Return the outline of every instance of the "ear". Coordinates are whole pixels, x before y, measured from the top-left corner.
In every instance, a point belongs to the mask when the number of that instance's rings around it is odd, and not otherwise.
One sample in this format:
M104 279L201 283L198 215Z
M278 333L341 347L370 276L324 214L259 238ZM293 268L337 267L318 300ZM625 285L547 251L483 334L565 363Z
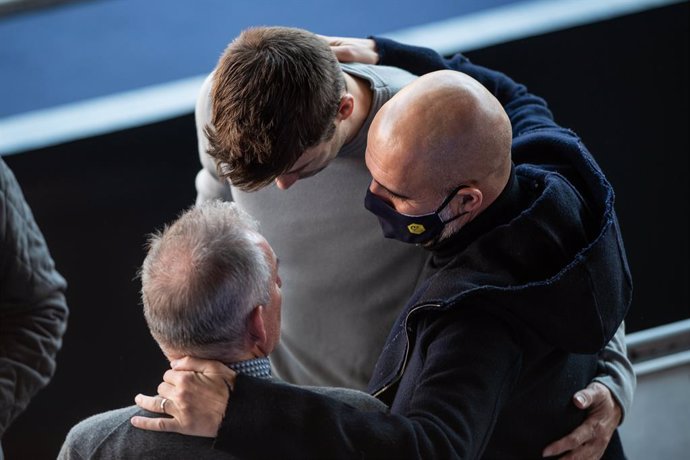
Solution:
M341 98L338 111L336 117L337 120L342 121L348 118L353 114L355 101L353 95L349 93L345 93Z
M453 202L456 208L453 210L459 213L472 213L480 210L483 200L483 194L481 190L475 187L467 187L459 190Z
M265 308L262 304L254 308L249 315L248 328L249 335L252 341L252 345L257 344L261 347L266 343L268 338L266 330L264 317L265 313Z

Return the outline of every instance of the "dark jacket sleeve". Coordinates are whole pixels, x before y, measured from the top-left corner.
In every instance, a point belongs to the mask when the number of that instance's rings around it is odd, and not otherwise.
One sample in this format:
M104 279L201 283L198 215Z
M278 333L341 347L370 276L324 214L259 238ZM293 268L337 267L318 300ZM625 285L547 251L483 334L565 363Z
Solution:
M422 357L422 363L404 376L391 407L391 414L363 412L338 401L297 388L278 385L244 376L238 376L215 447L242 458L285 458L318 459L387 458L404 459L479 458L486 445L501 407L512 389L520 369L521 353L504 326L492 317L445 315L430 324L419 324L414 356Z
M54 372L56 355L61 345L68 314L64 293L67 284L56 270L43 237L24 198L14 176L5 163L0 158L0 437L12 421L21 413L38 390L46 385Z
M500 101L511 121L514 138L529 131L540 128L554 128L563 129L556 125L546 103L543 99L528 92L525 86L517 83L503 73L474 64L466 57L459 53L449 58L444 58L435 51L427 48L402 44L389 39L378 37L371 37L375 40L379 56L379 64L402 68L417 75L422 75L432 72L446 69L459 71L467 74L481 83Z
M600 168L575 133L557 124L544 99L529 92L524 85L516 82L503 73L474 64L466 57L459 53L449 58L444 58L433 50L399 43L389 39L374 37L380 58L380 64L399 67L418 75L445 69L463 72L477 80L491 92L502 105L511 122L513 139L512 160L517 165L527 163L533 164L557 171L575 182L579 180L573 174L573 165L578 169Z

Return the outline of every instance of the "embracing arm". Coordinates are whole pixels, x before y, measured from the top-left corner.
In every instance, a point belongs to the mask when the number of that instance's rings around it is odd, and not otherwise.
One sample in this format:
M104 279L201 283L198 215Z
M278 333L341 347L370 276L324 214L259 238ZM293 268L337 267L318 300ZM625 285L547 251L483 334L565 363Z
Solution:
M446 315L428 326L418 338L415 353L425 356L424 363L404 374L392 404L390 414L360 411L342 402L307 390L240 376L234 380L223 424L217 434L216 447L239 457L268 458L351 458L355 457L426 458L479 458L485 448L499 413L518 375L521 359L519 349L500 322L482 315L466 315L462 318ZM196 407L196 423L205 424L199 417L207 411L199 410L209 396L196 398L201 391L184 391L173 371L168 371L166 380L176 382L175 389L159 387L172 402L167 412L182 419ZM205 435L214 435L218 429L216 425ZM156 404L152 402L147 408L156 410ZM223 385L218 381L217 389L223 392ZM211 367L202 361L200 369ZM176 429L186 434L186 428Z
M12 173L0 158L0 437L11 423L26 407L33 396L48 383L55 370L55 357L61 346L67 320L68 312L64 294L66 282L56 270L43 237Z
M388 39L376 37L371 39L334 37L325 37L339 59L400 67L418 75L444 69L458 70L468 74L486 86L503 105L511 120L514 138L531 130L542 128L550 128L562 135L559 139L568 139L571 144L575 144L575 151L579 151L582 147L575 135L556 125L544 100L527 92L524 86L516 83L504 74L472 64L467 58L459 54L447 59L430 49L402 44ZM590 454L596 457L602 453L622 417L622 413L629 407L635 385L635 378L625 352L623 329L623 325L600 355L601 374L586 388L576 393L573 399L577 407L588 410L588 419L568 436L548 446L547 452L558 453L573 449L569 455ZM542 162L534 157L535 149L515 149L514 161ZM554 158L542 158L546 164L558 160ZM585 444L588 452L580 452Z
M232 196L230 187L226 180L219 179L216 168L215 161L211 156L206 153L208 148L208 140L203 129L211 122L211 103L210 94L213 72L204 81L200 90L195 107L195 121L198 145L198 153L202 168L197 174L195 181L195 185L197 192L196 204L199 204L203 202L215 199L220 199L226 201L232 201Z
M321 36L327 42L340 62L356 62L385 65L400 68L416 75L421 75L440 70L456 70L467 74L483 84L501 103L509 117L513 128L513 137L533 129L545 127L558 128L544 100L528 92L525 86L517 83L503 73L474 64L466 57L459 53L450 58L445 58L432 49L400 43L383 37L359 38Z
M588 156L583 150L579 139L571 132L557 125L544 100L528 92L525 86L517 83L504 74L474 64L459 53L449 59L444 58L433 50L401 44L391 40L374 37L374 49L378 51L379 63L403 68L418 75L442 69L449 69L463 72L471 76L487 87L502 104L511 121L514 141L523 134L545 128L551 133L557 133L558 139L569 143L572 151ZM572 433L547 447L545 451L552 455L570 451L568 458L576 458L580 455L596 457L602 454L625 412L630 406L635 385L635 376L626 355L623 324L599 356L600 375L586 388L576 393L572 398L576 407L588 410L588 418ZM514 163L529 162L557 163L559 159L547 153L553 149L518 148L519 143L515 141L513 153ZM535 154L548 155L538 159ZM563 157L564 163L568 163L569 158Z
M503 73L474 64L466 57L459 53L450 58L444 58L435 51L427 48L402 44L389 39L378 37L373 37L380 58L378 64L399 67L417 75L421 75L435 71L447 69L463 72L480 82L495 96L505 109L510 119L514 138L528 131L539 128L557 128L552 115L543 99L528 92L525 86L514 81Z

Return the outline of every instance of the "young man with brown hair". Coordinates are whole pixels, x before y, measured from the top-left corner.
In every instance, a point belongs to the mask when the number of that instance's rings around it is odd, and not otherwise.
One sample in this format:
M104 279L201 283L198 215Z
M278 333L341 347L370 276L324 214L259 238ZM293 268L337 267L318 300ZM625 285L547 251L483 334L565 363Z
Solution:
M208 152L220 164L220 175L236 186L246 190L256 190L270 184L277 178L288 172L300 157L311 152L321 144L330 147L326 156L332 159L345 142L342 130L337 131L338 137L334 139L337 124L348 119L353 110L353 95L346 93L346 79L351 87L356 84L351 77L343 72L329 47L319 37L301 30L276 27L248 29L228 46L216 68L211 91L212 109L212 123L204 131L209 140Z
M216 198L231 199L261 222L263 232L282 259L285 310L281 343L271 357L276 373L287 381L308 385L326 385L365 389L392 322L415 287L427 256L422 249L382 239L377 222L363 207L364 196L370 177L363 160L369 124L381 105L416 77L405 71L392 67L357 64L340 66L325 40L310 32L281 26L246 29L226 48L216 68L203 85L196 108L199 154L204 167L197 176L198 202ZM226 173L231 181L218 177Z

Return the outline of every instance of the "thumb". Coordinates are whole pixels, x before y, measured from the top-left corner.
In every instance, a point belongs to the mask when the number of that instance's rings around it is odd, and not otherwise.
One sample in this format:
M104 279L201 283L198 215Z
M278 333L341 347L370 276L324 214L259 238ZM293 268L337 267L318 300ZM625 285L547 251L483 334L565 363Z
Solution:
M575 393L573 397L573 401L576 406L580 409L587 409L592 403L594 399L594 394L596 390L590 387L589 387Z

